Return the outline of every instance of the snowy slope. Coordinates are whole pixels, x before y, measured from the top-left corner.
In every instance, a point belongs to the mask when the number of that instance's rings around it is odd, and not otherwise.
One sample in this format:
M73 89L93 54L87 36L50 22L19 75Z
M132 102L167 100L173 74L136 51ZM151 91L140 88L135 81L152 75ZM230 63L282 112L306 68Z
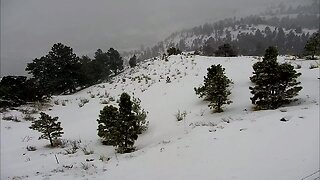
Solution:
M172 44L174 45L178 45L180 41L181 40L185 41L185 43L186 47L191 48L195 40L199 39L201 43L202 44L203 44L210 38L217 40L226 38L226 31L229 31L231 35L231 39L232 41L237 40L238 35L245 34L255 34L258 29L261 33L261 34L265 36L266 35L265 30L266 27L269 27L272 32L276 30L277 30L278 33L277 27L272 26L263 24L258 24L260 25L248 25L248 26L244 28L237 25L236 24L234 28L232 27L223 28L222 32L224 32L222 34L218 36L218 39L217 38L214 32L213 32L209 35L195 35L194 33L186 32L180 32L170 36L170 37L166 38L164 42L164 49L166 49L170 48ZM296 36L300 36L303 34L310 34L310 35L318 31L316 30L318 29L311 29L303 28L301 33L297 33L292 29L284 30L285 35L287 35L292 31Z
M303 74L299 79L302 83L303 89L299 94L298 101L290 105L275 110L261 111L252 111L249 88L250 82L249 78L252 74L252 64L258 61L252 57L246 57L224 58L180 55L169 57L169 63L158 59L144 63L133 69L128 69L114 79L112 83L106 83L93 86L73 95L54 97L50 107L44 111L52 116L58 116L65 133L62 139L81 140L80 146L95 151L87 156L80 148L74 155L65 153L72 146L52 149L47 147L48 140L38 140L39 133L28 128L31 123L27 121L17 122L1 120L1 179L197 179L301 179L309 175L308 179L314 179L319 177L319 104L319 69L309 69L311 63L316 65L315 61L298 60L290 61L294 66L301 64L302 68L297 70ZM141 105L148 112L149 129L139 137L136 143L137 151L130 154L115 154L113 147L102 145L97 134L97 120L100 110L106 105L100 103L111 98L117 99L123 91L141 99ZM234 81L231 98L233 103L225 108L225 112L217 114L213 112L207 107L207 103L198 98L195 94L193 88L201 85L209 65L220 63L226 70L226 75ZM22 120L23 113L14 110L2 114L2 117L15 116ZM184 121L177 122L175 115L178 110L188 113ZM37 151L27 151L26 146L35 146ZM172 83L166 83L167 76L171 79ZM279 120L284 117L290 121L284 122ZM89 99L88 103L80 103L84 99ZM286 61L284 57L279 57L280 62ZM114 100L108 104L117 104ZM56 162L55 155L60 163ZM98 160L107 158L111 160Z

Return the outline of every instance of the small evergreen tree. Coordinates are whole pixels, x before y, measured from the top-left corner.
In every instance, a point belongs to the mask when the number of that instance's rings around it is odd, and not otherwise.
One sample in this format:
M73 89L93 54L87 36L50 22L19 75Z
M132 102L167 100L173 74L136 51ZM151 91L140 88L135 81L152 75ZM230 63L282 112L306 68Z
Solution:
M230 44L224 44L220 46L219 46L217 51L215 51L215 55L217 56L228 57L233 57L237 56L237 55L236 51L232 48Z
M140 134L147 129L148 122L146 122L146 113L140 106L140 100L133 98L133 101L131 101L131 97L126 93L122 93L119 103L119 109L115 107L111 106L106 106L100 113L98 121L98 136L102 137L106 144L112 145L117 147L117 152L122 153L128 153L134 151L134 141L138 138L138 134Z
M168 56L173 55L177 55L182 53L180 49L179 51L179 49L174 47L169 47L171 48L167 49Z
M142 134L145 130L146 132L149 123L150 122L146 121L147 114L148 112L141 108L141 104L140 106L141 100L138 98L134 98L133 96L132 105L132 110L135 116L137 123L139 127L138 130L138 134Z
M217 112L223 112L222 106L225 104L229 104L233 102L227 98L231 93L229 89L229 87L232 82L230 79L228 79L224 73L224 68L219 64L217 65L212 65L209 69L208 67L207 77L204 77L204 85L199 87L200 88L194 88L196 94L200 96L200 98L205 97L205 100L210 101L209 107L214 109L216 113Z
M134 56L130 58L129 63L130 67L132 68L136 66L137 62L137 59L135 54Z
M59 136L60 138L62 133L63 128L61 126L61 122L57 122L58 118L59 117L55 117L53 118L47 114L41 112L40 115L41 116L39 120L33 121L32 124L29 128L35 130L36 130L43 134L38 138L41 139L48 139L50 142L51 147L55 146L54 145L54 140L56 140Z
M311 59L316 60L315 55L320 55L320 33L318 32L316 33L310 37L310 38L306 44L304 48L305 52L305 54L306 56L311 55Z
M105 106L100 112L99 119L97 120L99 125L98 126L98 136L103 138L103 144L116 146L116 143L119 135L117 129L119 128L118 125L120 120L119 119L119 115L118 108L114 107L115 106L107 105L109 106Z
M257 109L275 109L279 107L284 104L290 103L292 98L298 95L298 93L302 88L301 86L297 86L301 83L296 80L301 74L296 72L293 66L289 64L284 64L278 65L277 58L278 52L275 47L269 47L266 51L264 56L263 61L255 63L253 66L254 71L253 74L254 74L250 79L254 86L249 88L254 96L250 98Z
M214 47L212 47L212 46L208 41L203 45L202 49L203 55L208 56L213 56L214 54Z

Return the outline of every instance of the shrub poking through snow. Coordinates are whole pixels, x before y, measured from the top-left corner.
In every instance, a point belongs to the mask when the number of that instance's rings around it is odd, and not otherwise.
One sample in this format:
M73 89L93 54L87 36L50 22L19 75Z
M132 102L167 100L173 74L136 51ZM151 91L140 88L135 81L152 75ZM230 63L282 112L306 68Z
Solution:
M181 121L185 119L187 115L187 112L186 111L182 112L179 110L178 111L175 116L177 120L177 121Z
M169 76L167 76L166 81L166 83L171 83L171 80Z
M30 114L25 114L23 118L24 120L29 121L33 121L36 119Z
M102 143L106 144L116 146L117 152L122 153L128 153L134 151L134 141L138 138L138 134L140 134L147 129L147 123L145 120L146 116L146 112L143 110L141 110L140 103L136 98L131 102L131 97L126 93L122 93L119 103L119 108L110 105L104 107L104 109L100 111L98 122L98 135L105 141Z
M27 151L36 151L37 150L35 146L28 146L26 147Z
M302 87L297 85L301 84L296 80L302 73L297 73L292 65L285 63L280 65L277 61L278 50L274 47L269 47L266 51L263 60L254 64L253 67L254 70L253 75L250 79L254 86L249 88L254 96L250 98L253 104L256 105L255 109L276 109L283 105L291 102L293 97L297 96Z
M231 94L231 93L229 89L230 84L233 82L229 79L227 77L224 73L224 68L219 64L217 65L212 65L209 69L208 67L207 77L204 77L204 85L199 87L200 88L194 88L196 94L200 96L200 98L205 97L205 100L210 101L210 104L208 105L211 109L213 108L215 112L223 112L222 106L225 104L229 104L233 102L227 97Z
M48 139L52 148L54 145L53 141L60 137L64 133L62 132L63 128L59 125L61 125L61 122L57 122L58 118L59 117L55 117L53 118L47 114L46 114L42 112L40 114L41 117L37 120L32 122L32 125L28 128L39 131L39 132L43 134L38 138L41 139Z
M319 65L314 64L310 64L309 69L312 69L319 68Z

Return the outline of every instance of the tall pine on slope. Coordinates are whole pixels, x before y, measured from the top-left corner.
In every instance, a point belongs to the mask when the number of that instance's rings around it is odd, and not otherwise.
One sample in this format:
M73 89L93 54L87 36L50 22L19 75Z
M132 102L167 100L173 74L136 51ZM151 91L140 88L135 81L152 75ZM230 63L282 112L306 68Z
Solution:
M118 138L119 135L117 129L118 129L119 115L118 108L110 105L109 106L105 106L100 112L99 119L97 119L99 125L98 126L98 136L102 138L103 138L103 144L116 146L116 142Z
M135 100L132 103L130 96L126 93L122 93L119 104L119 109L115 107L111 106L106 106L100 113L98 121L98 136L102 137L106 144L112 145L117 147L117 152L122 153L128 153L134 151L134 141L138 138L138 134L140 134L147 129L148 122L145 121L146 115L145 110L141 110L140 103Z
M123 60L118 51L112 48L110 48L107 53L108 57L109 57L109 61L110 69L114 74L115 75L116 75L120 72L119 71L123 70Z
M204 96L206 101L210 101L209 107L212 109L212 108L217 112L223 112L222 106L225 104L229 104L233 102L227 97L231 94L229 87L232 82L224 73L224 68L219 64L217 65L212 65L209 69L208 67L207 77L204 77L204 85L199 87L200 88L194 88L196 94L200 96L200 98Z
M39 132L43 134L38 138L41 139L48 139L52 148L54 145L54 140L56 140L59 136L60 138L62 133L63 128L61 126L61 122L57 122L58 118L59 117L55 117L53 118L47 114L46 114L42 112L40 114L40 119L32 122L32 125L28 128L39 131Z
M266 49L263 61L255 63L253 66L254 71L253 74L254 74L250 79L254 86L249 88L254 96L250 98L253 104L256 105L256 109L275 109L283 105L291 102L293 97L297 96L302 87L297 85L301 84L296 80L302 73L297 73L292 65L285 63L280 65L277 61L278 50L274 47L270 47Z
M307 42L304 48L305 52L305 54L306 56L311 55L311 59L313 60L317 59L315 57L315 55L320 55L320 32L318 31L317 33L313 34Z
M48 95L64 93L65 92L73 93L80 84L80 78L79 74L81 66L79 59L74 52L72 48L67 46L60 43L58 43L53 45L53 46L47 55L42 57L39 59L37 58L33 60L33 62L27 64L26 70L30 74L32 74L39 87Z

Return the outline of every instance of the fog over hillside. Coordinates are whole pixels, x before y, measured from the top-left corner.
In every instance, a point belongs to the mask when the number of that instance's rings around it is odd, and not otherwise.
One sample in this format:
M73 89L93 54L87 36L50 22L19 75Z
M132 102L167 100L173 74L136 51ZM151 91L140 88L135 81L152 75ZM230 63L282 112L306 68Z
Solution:
M1 0L1 76L10 74L17 75L25 74L24 69L27 62L31 62L34 58L42 56L46 54L54 43L61 42L72 47L78 55L82 55L87 54L92 55L95 50L99 48L104 50L113 47L121 51L133 49L140 47L141 45L150 46L157 42L162 40L173 32L188 28L208 22L213 22L228 17L236 17L259 13L267 7L279 3L279 0L240 0L236 1L228 0L219 0L215 1L207 0L178 0L174 1L166 0L135 0L137 1L125 0L120 1L112 0L105 1L99 0L90 1L82 0L68 0L70 1L58 0L53 1L45 0L31 0L27 1L17 0ZM290 3L285 4L296 3L294 4L305 2L302 0L286 0Z

